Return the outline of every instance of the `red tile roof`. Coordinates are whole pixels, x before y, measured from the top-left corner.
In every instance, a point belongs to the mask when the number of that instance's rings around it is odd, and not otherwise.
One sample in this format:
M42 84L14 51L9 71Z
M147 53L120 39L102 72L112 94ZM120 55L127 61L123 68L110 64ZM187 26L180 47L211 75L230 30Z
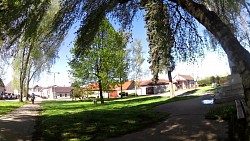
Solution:
M82 89L87 90L99 90L99 86L97 82L93 82L95 83L92 83L82 88Z
M130 87L134 87L133 86L134 81L132 80L128 81L127 81L122 84L122 90L128 90L132 88ZM121 90L121 86L117 85L116 87L115 85L116 90Z
M98 91L99 91L99 84L96 82L94 82L82 88L84 90ZM113 86L110 85L110 90L113 90L114 89Z

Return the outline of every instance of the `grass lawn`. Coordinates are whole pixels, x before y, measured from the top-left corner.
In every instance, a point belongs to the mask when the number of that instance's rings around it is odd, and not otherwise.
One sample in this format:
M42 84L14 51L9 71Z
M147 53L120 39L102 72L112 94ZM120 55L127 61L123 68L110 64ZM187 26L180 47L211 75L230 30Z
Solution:
M99 103L95 105L91 102L69 101L44 101L42 104L42 115L39 121L37 128L36 139L49 140L104 140L104 139L121 135L140 129L145 128L164 119L170 114L166 113L158 113L152 110L154 106L168 102L176 101L181 100L193 98L198 96L191 96L177 97L170 99L165 97L147 96L142 96L138 97L130 97L122 99L112 99L106 100L104 106Z
M13 110L14 110L19 107L25 104L24 102L15 102L5 101L1 101L0 104L0 116Z
M204 87L199 87L190 91L188 91L182 94L182 96L189 95L189 96L192 95L199 95L203 93L210 92L212 92L216 90L220 89L220 87L216 87L214 88L210 86L206 86Z
M199 93L207 92L214 91L222 88L220 87L214 87L214 88L210 86L206 86L197 88L197 90L198 88L197 93Z

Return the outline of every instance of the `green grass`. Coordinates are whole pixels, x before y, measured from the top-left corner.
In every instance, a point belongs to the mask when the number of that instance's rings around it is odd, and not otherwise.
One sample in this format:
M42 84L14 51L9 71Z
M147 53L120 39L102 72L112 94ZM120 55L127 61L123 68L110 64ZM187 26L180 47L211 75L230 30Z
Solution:
M209 92L212 91L220 89L222 87L216 87L214 88L210 86L206 86L204 87L199 87L197 91L197 93Z
M162 97L150 96L142 96L138 97L133 97L121 99L111 99L105 102L104 106L100 104L95 105L91 102L63 101L46 101L42 103L42 116L39 122L37 129L37 139L48 140L104 140L104 139L121 135L140 129L145 128L166 118L170 114L166 113L158 113L152 110L153 107L164 103L193 98L198 96L194 96L176 97L172 99Z
M219 107L209 109L208 113L206 113L205 117L206 119L219 120L228 120L232 118L233 115L234 117L236 113L236 109L234 104L226 104L228 105L224 105Z
M220 89L220 87L213 88L210 86L206 86L204 87L199 87L195 89L188 91L182 94L182 96L188 95L192 95L190 96L195 95L199 95L203 93L210 92L212 92L216 90Z
M18 108L26 103L20 102L15 102L5 101L1 101L0 104L0 116L5 114L11 111L16 109L17 108Z

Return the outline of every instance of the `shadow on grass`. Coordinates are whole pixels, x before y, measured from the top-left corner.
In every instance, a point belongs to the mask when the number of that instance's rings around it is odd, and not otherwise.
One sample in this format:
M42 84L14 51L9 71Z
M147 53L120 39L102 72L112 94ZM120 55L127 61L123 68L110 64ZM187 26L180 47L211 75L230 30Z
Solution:
M199 90L197 89L193 89L195 90L191 90L183 93L183 94L177 96L187 96L195 93Z
M158 105L179 100L194 98L196 96L182 97L178 97L171 99L164 98L158 97L145 97L138 98L122 99L122 101L110 100L104 105L93 105L87 105L89 108L82 110L78 112L69 112L69 109L73 109L74 106L68 107L71 104L80 104L75 106L75 110L78 110L83 107L87 103L81 102L58 102L54 101L54 103L49 102L45 104L45 107L51 104L51 109L48 108L44 110L51 110L55 111L60 110L67 111L63 114L45 115L41 117L36 128L37 130L34 137L34 140L68 140L72 139L85 140L103 140L110 137L114 137L118 136L138 130L152 125L153 124L166 119L169 114L167 113L159 113L151 109ZM52 106L58 104L65 105L70 104L67 106ZM152 102L147 102L148 101L154 101Z

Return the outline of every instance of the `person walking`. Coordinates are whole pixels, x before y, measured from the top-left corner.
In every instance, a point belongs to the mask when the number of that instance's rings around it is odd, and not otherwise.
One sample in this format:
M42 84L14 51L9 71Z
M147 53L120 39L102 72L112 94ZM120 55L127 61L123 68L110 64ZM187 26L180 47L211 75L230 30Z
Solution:
M34 104L35 96L35 94L33 92L31 98L32 104Z

